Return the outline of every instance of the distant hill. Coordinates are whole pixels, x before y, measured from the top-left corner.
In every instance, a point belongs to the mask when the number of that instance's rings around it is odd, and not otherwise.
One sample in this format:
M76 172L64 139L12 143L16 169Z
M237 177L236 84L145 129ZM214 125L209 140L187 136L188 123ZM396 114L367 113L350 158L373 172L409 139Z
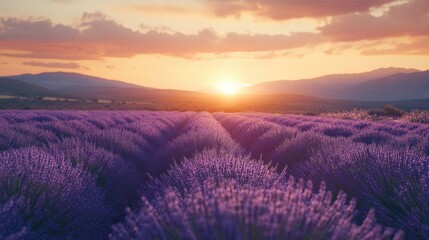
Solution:
M14 96L25 97L34 97L53 96L57 94L48 89L37 85L31 84L17 80L13 79L5 78L0 78L0 95Z
M370 101L397 101L408 100L429 99L429 71L423 71L425 72L405 73L397 74L364 82L353 86L337 93L336 98L344 99L357 100L364 99Z
M324 76L312 79L312 81L316 82L323 85L334 85L338 84L351 85L362 83L373 79L382 78L387 76L394 75L400 73L410 73L421 72L417 69L397 68L392 67L390 68L382 68L378 69L368 72L361 73L343 74L337 74Z
M4 79L0 84L1 93L5 95L36 97L47 96L81 99L77 102L73 101L66 102L60 101L30 101L4 100L0 108L59 109L137 109L193 111L259 111L282 112L310 112L325 111L331 109L347 109L370 104L351 101L332 100L296 94L269 94L265 95L253 94L246 94L238 97L187 91L148 88L119 81L113 81L95 77L72 73L44 73L42 74L13 76L17 79ZM95 103L94 99L103 100L113 100L100 103Z
M171 98L187 96L193 96L198 93L188 91L156 89L128 83L120 81L100 78L76 73L58 72L50 72L52 73L28 74L7 77L9 86L16 85L15 90L19 92L20 96L27 92L38 91L39 95L73 98L82 99L106 99L122 101L140 101L157 100L163 98ZM12 92L9 87L0 87L4 88L4 92ZM28 95L34 96L33 93Z
M90 76L77 73L57 72L48 72L50 73L31 74L27 74L7 77L7 78L19 80L26 83L38 85L45 88L53 90L66 91L79 91L83 89L87 89L89 87L112 87L135 88L144 88L141 86L137 85L115 80L110 80L97 77Z
M111 80L77 73L57 72L48 72L50 73L30 74L26 74L6 77L12 79L21 82L37 86L51 91L49 95L60 96L65 96L69 98L80 98L93 99L98 98L120 100L139 100L147 98L147 95L152 95L165 90L161 90L145 87L116 80Z
M338 98L338 94L355 85L363 83L368 81L393 75L400 73L415 73L420 71L415 69L393 68L383 68L368 72L352 74L341 74L329 75L311 79L293 80L286 80L270 82L267 82L251 86L245 90L247 93L260 94L269 94L288 93L308 95L319 97ZM367 100L362 97L357 100Z
M241 96L221 96L217 94L176 90L169 90L149 88L137 85L74 73L47 73L32 75L27 74L16 76L12 78L0 77L0 95L18 96L34 98L43 97L52 97L72 99L75 101L62 102L22 100L1 100L3 104L0 108L63 109L136 109L194 111L251 111L274 112L314 112L340 110L349 110L355 108L365 108L382 107L388 102L406 109L429 109L429 71L422 72L412 69L388 68L360 74L342 74L325 76L306 80L268 82L247 88Z

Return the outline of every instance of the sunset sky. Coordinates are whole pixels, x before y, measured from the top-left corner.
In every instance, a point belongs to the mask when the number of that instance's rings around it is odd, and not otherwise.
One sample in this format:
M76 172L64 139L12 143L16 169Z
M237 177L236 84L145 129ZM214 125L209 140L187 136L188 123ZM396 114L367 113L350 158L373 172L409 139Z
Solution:
M68 71L121 80L151 87L193 90L208 90L220 83L252 84L271 80L310 78L326 74L362 72L382 67L402 67L429 70L429 0L423 0L208 0L52 0L0 0L0 75L9 75L55 71Z

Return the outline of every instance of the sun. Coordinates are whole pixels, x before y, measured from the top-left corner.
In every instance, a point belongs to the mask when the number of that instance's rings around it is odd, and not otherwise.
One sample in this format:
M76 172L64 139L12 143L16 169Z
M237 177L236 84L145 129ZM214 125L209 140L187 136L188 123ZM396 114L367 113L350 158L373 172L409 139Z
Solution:
M219 92L220 93L226 95L234 95L238 93L240 88L239 84L232 82L222 82L218 84L217 88Z

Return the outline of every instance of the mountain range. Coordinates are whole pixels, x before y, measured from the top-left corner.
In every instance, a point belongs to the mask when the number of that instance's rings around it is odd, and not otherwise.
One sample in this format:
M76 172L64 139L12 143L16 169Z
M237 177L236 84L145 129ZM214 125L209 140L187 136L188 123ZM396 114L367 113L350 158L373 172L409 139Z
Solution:
M26 74L14 76L8 76L9 79L14 79L31 84L39 85L40 86L52 90L62 91L66 91L70 89L82 89L94 87L107 87L130 88L140 88L141 86L120 81L116 80L110 80L97 77L90 76L77 73L59 72L47 72L49 73L31 74Z
M16 93L20 96L52 96L74 98L103 98L117 100L136 100L149 93L157 93L161 90L141 86L116 80L112 80L75 73L61 72L49 72L47 73L18 75L14 76L0 77L0 94L7 95L11 93ZM22 89L20 92L16 91L13 89Z
M429 99L429 71L420 71L415 69L393 68L382 68L370 72L351 74L343 74L329 75L311 79L293 80L285 80L269 82L254 85L245 89L245 92L251 94L269 94L290 93L307 95L325 98L349 100L370 101L398 101L422 99Z
M381 102L429 99L429 71L420 71L415 69L395 68L382 68L370 72L351 74L341 74L329 75L311 79L274 81L261 83L241 89L244 95L276 95L276 100L281 95L295 95L308 99L327 99L353 101L376 101ZM145 87L116 80L111 80L75 73L54 72L50 73L28 74L14 76L0 77L0 95L5 95L31 97L53 96L71 98L97 98L117 100L145 101L149 99L155 101L163 98L178 97L196 98L204 93L175 90L165 90Z
M50 96L54 96L58 93L56 93L48 89L41 86L21 81L15 79L5 78L0 78L0 95L14 96L25 97L31 97Z

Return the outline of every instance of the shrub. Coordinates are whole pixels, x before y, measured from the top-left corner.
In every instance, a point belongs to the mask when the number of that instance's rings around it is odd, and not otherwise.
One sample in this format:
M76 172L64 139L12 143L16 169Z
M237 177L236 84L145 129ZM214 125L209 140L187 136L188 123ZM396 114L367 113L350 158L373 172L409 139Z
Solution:
M384 109L386 113L386 115L396 117L401 117L406 113L401 109L392 105L386 105L385 104Z
M409 113L405 114L402 119L402 120L411 122L416 123L425 123L425 124L429 123L429 111L424 111L414 110Z
M373 108L368 110L368 114L375 117L382 117L388 115L386 112L386 110L382 108Z

